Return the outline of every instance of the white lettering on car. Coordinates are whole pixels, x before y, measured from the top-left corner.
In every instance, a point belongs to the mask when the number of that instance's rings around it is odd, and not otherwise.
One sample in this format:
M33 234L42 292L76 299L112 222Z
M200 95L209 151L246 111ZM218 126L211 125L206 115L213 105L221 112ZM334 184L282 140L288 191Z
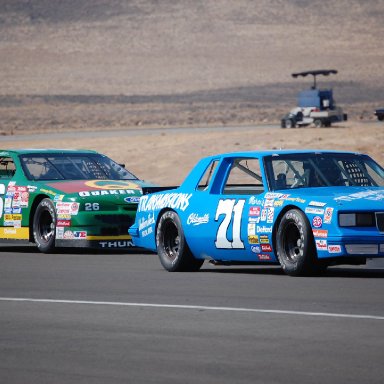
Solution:
M241 221L245 200L241 200L237 201L237 203L235 199L226 199L224 200L220 200L217 209L215 217L216 222L222 214L224 217L218 228L215 244L217 248L222 248L226 249L231 248L240 249L244 249L244 244L241 239ZM232 221L232 242L227 236L228 230L230 225Z

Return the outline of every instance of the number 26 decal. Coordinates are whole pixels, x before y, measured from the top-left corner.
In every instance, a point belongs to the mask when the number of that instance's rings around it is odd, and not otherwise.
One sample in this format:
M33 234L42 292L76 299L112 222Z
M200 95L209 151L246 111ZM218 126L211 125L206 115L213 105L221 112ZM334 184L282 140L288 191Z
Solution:
M100 209L99 203L85 203L85 211L99 211Z
M244 244L241 239L240 235L241 227L241 221L245 200L241 200L237 201L237 203L235 199L227 199L223 200L220 200L217 209L215 217L215 221L218 221L220 215L226 215L222 221L219 226L217 233L215 244L217 248L234 249L244 249ZM230 225L232 221L232 237L231 235L232 242L228 237L228 230Z

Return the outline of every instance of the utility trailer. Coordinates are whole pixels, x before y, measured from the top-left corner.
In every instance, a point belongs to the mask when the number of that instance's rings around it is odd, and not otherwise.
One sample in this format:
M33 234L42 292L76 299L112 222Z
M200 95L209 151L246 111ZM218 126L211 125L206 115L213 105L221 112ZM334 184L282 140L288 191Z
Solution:
M295 78L302 76L312 75L314 79L312 89L301 91L298 96L298 105L281 119L281 128L290 128L308 126L313 124L317 127L330 127L333 123L347 120L347 116L340 107L337 106L333 97L333 89L317 89L316 76L320 75L327 76L331 74L337 74L337 70L331 69L329 70L316 70L294 73L291 75Z

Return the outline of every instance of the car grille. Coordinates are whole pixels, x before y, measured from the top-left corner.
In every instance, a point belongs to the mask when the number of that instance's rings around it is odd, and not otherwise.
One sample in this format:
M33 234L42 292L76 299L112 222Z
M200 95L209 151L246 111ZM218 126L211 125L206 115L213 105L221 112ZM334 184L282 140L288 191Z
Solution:
M128 235L128 229L134 222L134 217L127 214L118 214L114 215L112 214L110 215L95 215L95 219L100 222L101 229L100 230L100 234L104 236L109 236Z
M379 231L383 233L384 233L384 212L382 213L376 213L376 225Z

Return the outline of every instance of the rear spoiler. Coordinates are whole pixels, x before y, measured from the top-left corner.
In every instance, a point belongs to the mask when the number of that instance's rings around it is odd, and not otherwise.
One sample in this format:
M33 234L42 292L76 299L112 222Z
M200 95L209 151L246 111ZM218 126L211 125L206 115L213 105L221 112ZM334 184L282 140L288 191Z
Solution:
M146 195L152 193L163 191L172 190L178 188L178 186L145 186L147 187L142 187L142 191L143 195Z

